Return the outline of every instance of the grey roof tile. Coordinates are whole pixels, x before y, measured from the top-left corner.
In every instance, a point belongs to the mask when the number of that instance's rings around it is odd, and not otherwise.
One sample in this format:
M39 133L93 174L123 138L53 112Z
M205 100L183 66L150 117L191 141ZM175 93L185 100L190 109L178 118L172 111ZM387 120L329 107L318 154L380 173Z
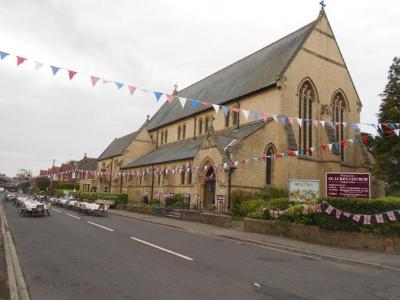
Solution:
M119 138L115 138L105 150L98 158L98 160L102 160L108 158L109 158L123 154L124 151L131 143L136 137L140 131L140 128L139 130Z
M177 96L218 104L222 104L241 97L255 92L276 84L277 78L281 76L297 51L301 46L313 28L315 21L250 55L197 82L178 92ZM200 105L194 109L188 101L182 110L180 102L175 100L170 104L166 102L157 112L150 121L148 125L148 130L152 130L210 108Z

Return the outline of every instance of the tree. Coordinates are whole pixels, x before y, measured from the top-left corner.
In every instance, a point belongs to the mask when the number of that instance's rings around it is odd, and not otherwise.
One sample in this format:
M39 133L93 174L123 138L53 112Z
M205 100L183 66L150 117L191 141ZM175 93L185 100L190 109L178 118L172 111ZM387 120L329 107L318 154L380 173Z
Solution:
M400 192L400 138L396 133L396 128L398 133L400 118L400 58L395 57L392 64L389 69L388 76L388 82L382 94L380 95L382 99L378 116L379 123L385 123L378 132L378 136L372 144L372 151L375 157L375 162L372 168L372 172L380 179L384 180L387 185L387 192L390 193Z
M50 185L50 179L46 177L37 177L35 180L36 185L39 190L42 191L47 191L47 190Z

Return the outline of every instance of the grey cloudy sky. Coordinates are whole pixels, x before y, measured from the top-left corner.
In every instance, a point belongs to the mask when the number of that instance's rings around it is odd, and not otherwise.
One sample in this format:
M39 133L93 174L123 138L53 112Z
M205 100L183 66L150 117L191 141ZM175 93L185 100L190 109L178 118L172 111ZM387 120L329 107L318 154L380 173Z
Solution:
M57 66L99 76L103 78L133 84L145 88L171 92L176 82L182 88L249 54L312 21L317 17L319 9L318 0L289 0L285 1L255 0L242 1L224 0L181 1L175 0L116 1L96 0L74 1L46 0L0 0L0 50ZM114 85L99 84L93 89L87 77L77 75L71 82L66 73L60 71L54 78L48 65L35 72L33 62L16 67L14 58L9 57L0 62L0 171L13 176L19 168L28 168L37 174L39 169L50 167L53 157L57 164L72 159L80 159L86 151L90 157L97 157L114 137L121 136L135 130L144 122L146 114L153 115L159 106L152 97L139 93L131 97L127 89L117 90ZM379 95L386 83L387 70L394 56L400 55L400 5L398 1L328 0L326 10L329 19L364 106L362 113L362 122L375 122L380 100Z

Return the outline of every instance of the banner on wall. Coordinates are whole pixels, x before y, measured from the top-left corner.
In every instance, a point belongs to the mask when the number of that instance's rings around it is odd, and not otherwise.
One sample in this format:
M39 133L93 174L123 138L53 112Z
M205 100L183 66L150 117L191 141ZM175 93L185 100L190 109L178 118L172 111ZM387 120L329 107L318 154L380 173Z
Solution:
M370 173L361 173L339 172L326 172L326 194L328 197L351 198L370 198Z
M303 203L307 203L315 201L319 198L320 194L320 180L307 180L289 179L289 200L291 201Z

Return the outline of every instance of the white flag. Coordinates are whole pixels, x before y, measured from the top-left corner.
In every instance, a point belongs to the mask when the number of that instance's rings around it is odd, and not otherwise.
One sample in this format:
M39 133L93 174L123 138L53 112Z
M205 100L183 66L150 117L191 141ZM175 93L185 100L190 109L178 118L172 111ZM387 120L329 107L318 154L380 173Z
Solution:
M180 105L181 103L182 109L183 109L185 105L187 99L182 97L179 97Z
M40 69L43 65L43 63L35 61L35 70L36 70Z
M297 122L298 122L299 126L302 126L302 119L300 118L296 118Z
M332 149L332 144L328 144L328 147L331 152Z
M212 104L212 105L216 112L216 114L218 114L220 107L220 106L216 104Z
M249 115L249 111L247 110L243 110L242 108L242 112L246 120L247 120Z

